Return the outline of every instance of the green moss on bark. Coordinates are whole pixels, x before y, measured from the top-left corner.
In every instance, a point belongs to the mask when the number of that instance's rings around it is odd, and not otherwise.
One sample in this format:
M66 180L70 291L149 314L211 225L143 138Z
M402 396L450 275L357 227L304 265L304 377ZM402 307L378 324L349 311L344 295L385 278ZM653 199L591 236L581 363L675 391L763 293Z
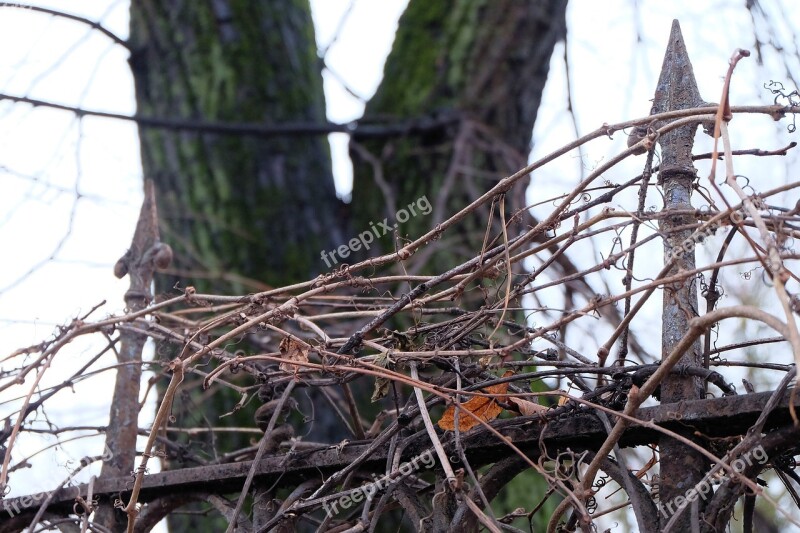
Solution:
M162 239L173 247L175 275L157 278L158 293L173 293L173 285L194 285L198 290L232 294L253 292L255 285L230 280L247 278L273 287L305 280L326 269L319 252L341 243L346 233L334 189L327 138L264 138L142 128L140 134L144 174L156 182ZM138 113L145 116L227 123L285 124L291 122L325 122L324 95L308 1L234 0L227 2L163 2L155 0L133 0L131 6L130 62L135 81ZM176 425L203 427L209 425L253 426L254 402L227 418L219 418L241 400L239 394L217 388L211 398L199 394L199 385L186 383L186 393L175 402ZM224 432L216 437L183 438L189 452L208 458L250 445L250 436ZM170 515L172 531L223 531L226 525L222 520L193 515ZM166 360L176 355L167 344L159 347L159 356Z
M355 232L387 216L392 223L396 211L425 195L434 206L438 200L445 209L436 215L414 217L400 226L400 232L412 240L456 213L503 178L524 166L554 44L564 35L565 2L500 0L455 0L451 2L411 1L401 20L393 48L384 70L384 80L366 108L364 120L413 119L428 117L459 116L462 120L400 138L379 139L353 137L354 178L353 199ZM433 245L439 250L416 273L439 274L475 256L481 249L489 218L488 208L475 212ZM513 510L513 506L534 507L548 486L540 476L528 475L514 479L495 503L497 517ZM523 207L526 183L521 183L507 195L507 221L514 209ZM380 159L384 184L378 184L371 161L358 157L362 149ZM457 302L466 308L472 309L484 304L481 291L474 291ZM394 244L387 235L372 248L375 254L393 250ZM492 238L500 234L498 216L494 213ZM486 292L497 298L503 289L491 285ZM386 185L396 203L387 207ZM547 526L546 522L533 524L536 531ZM512 317L524 323L525 317L518 314ZM508 228L513 237L516 227Z
M275 286L305 279L326 269L318 254L340 243L344 234L332 178L329 149L325 138L270 139L149 130L141 130L144 171L157 182L164 233L176 249L176 269L187 272L232 273ZM226 122L275 123L325 121L321 76L307 2L235 1L228 10L214 12L212 2L172 3L133 1L131 43L139 113L146 115ZM246 286L215 281L202 288L239 292L253 289ZM160 286L167 291L176 280L172 279Z

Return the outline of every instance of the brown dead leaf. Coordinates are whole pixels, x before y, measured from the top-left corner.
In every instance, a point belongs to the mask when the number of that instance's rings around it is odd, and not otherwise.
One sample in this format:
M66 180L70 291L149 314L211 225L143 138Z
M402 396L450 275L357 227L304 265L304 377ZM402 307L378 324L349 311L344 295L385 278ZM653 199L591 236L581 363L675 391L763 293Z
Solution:
M297 373L302 367L296 364L292 364L291 362L305 363L309 361L308 354L309 350L307 345L291 337L286 337L280 342L279 349L282 357L286 362L280 363L279 368L284 371Z
M373 393L371 398L371 402L374 403L386 396L389 392L390 380L384 377L376 377ZM386 352L380 354L375 358L374 364L382 368L388 368L394 363Z
M508 402L516 405L520 412L522 416L532 415L543 412L548 410L548 408L533 402L519 398L513 397L509 397Z
M482 396L474 396L467 402L460 404L461 410L467 410L480 420L487 422L495 419L501 413L503 409L496 400L505 401L504 395L507 391L509 386L508 382L484 388L483 390L481 391L494 397ZM455 430L455 405L450 405L445 411L438 423L439 427L445 430ZM468 414L463 412L459 412L458 422L460 431L467 431L480 423L480 422ZM511 376L514 373L507 371L503 377Z
M373 393L370 401L374 403L379 401L387 395L389 391L390 382L387 378L377 377L375 381Z

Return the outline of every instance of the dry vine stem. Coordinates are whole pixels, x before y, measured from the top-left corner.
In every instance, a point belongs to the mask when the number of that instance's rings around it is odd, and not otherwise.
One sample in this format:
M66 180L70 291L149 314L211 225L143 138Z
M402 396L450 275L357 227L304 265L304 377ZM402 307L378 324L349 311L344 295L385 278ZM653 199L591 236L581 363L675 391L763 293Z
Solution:
M0 392L20 389L32 371L37 379L18 394L14 424L0 431L7 446L0 483L8 486L26 461L11 461L20 432L73 432L79 439L105 429L42 427L32 417L45 393L37 388L45 372L79 337L94 336L115 347L122 331L147 336L172 356L156 379L168 382L151 427L138 432L148 437L133 479L100 477L90 488L103 506L122 492L129 533L175 503L175 493L196 495L226 518L229 528L297 528L299 523L342 531L365 531L391 520L419 530L436 526L457 531L509 529L498 509L488 508L504 490L520 490L515 479L522 471L535 471L540 485L524 485L526 494L542 490L523 512L555 532L568 508L576 509L567 525L589 531L605 513L632 505L642 531L671 527L681 516L648 520L658 503L644 483L653 481L649 462L624 448L646 449L668 436L714 465L706 473L724 471L733 480L713 503L715 509L736 501L738 487L747 487L794 524L798 518L763 492L753 478L790 463L798 451L789 414L795 400L781 401L782 390L737 394L721 371L679 363L689 347L713 329L728 341L706 349L709 365L721 369L739 365L766 375L757 382L780 382L773 372L787 372L800 357L794 265L800 256L784 244L800 234L800 213L786 198L800 189L798 181L750 195L736 180L733 157L779 157L791 150L732 150L726 115L759 114L777 118L800 110L793 106L730 106L727 100L728 75L720 105L674 110L602 127L506 177L457 212L436 214L441 222L391 253L369 258L305 282L245 295L197 294L193 289L125 316L73 321L51 340L5 357ZM646 180L657 171L652 154L643 175L617 184L603 181L630 155L700 121L715 121L726 167L726 180L739 202L719 210L712 204L661 214L645 207L658 199ZM766 264L783 316L777 319L770 306L730 305L692 316L674 348L659 359L652 343L653 299L666 288L714 280L714 287L759 281L741 278L741 269L757 269ZM520 226L528 210L506 213L505 196L517 182L573 150L627 128L645 125L652 134L604 162L566 193L536 202L537 219ZM192 418L191 394L213 397L224 389L239 392L242 400L229 410L251 409L250 399L278 403L259 442L238 450L212 450L215 435L247 425L227 418L202 423ZM449 271L409 276L438 251L437 240L459 230L462 222L491 204L495 219L486 222L482 245ZM666 380L689 375L714 385L723 396L642 408ZM657 263L660 242L683 230L692 234L692 246L711 246L715 260L678 270L675 255ZM89 494L89 486L54 492L42 508L9 499L27 521L49 522L52 512L69 518L73 501ZM759 472L739 475L732 458L765 442L773 451ZM337 439L316 442L307 433L312 417L335 417L343 431ZM765 324L781 337L737 338L728 318ZM284 500L251 524L245 504L251 484L265 500ZM604 492L620 489L630 495L624 507L597 508ZM55 390L78 386L115 367L92 366ZM465 397L505 409L500 420L470 410ZM775 354L769 363L748 360L740 354L763 343ZM436 425L444 407L456 404L455 429L445 431ZM305 358L287 359L279 347L285 338L297 344ZM158 456L168 460L170 471L148 475L149 460ZM689 217L692 222L664 229L657 225L672 215ZM721 247L711 235L721 228L736 234ZM549 402L523 415L520 406L539 398ZM545 500L559 498L553 515L544 517ZM289 403L298 407L281 425L279 415ZM639 190L640 202L629 205L624 193ZM600 486L597 475L611 471L614 481ZM307 390L324 389L322 400L309 400ZM480 293L479 306L460 297ZM597 287L620 287L625 288L606 295ZM219 497L238 491L236 504ZM592 241L602 257L585 252ZM501 394L490 392L498 383L509 389ZM364 406L374 393L377 408ZM767 406L772 416L758 418Z

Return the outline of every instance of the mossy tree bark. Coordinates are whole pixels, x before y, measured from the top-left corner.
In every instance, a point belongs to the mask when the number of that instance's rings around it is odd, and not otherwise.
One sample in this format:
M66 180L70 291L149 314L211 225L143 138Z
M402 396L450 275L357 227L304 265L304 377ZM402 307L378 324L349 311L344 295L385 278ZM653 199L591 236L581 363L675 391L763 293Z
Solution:
M435 209L430 217L416 216L400 227L400 234L417 235L449 216L525 162L554 44L563 37L565 2L461 0L454 2L412 1L403 16L381 88L368 105L365 120L440 118L443 125L400 138L368 140L353 136L355 232L387 217L392 221L399 209L426 197ZM157 288L170 292L176 280L206 278L204 289L239 292L307 279L325 268L319 251L335 249L353 235L340 217L343 210L333 188L328 150L324 137L264 138L143 129L141 135L144 173L155 180L159 195L163 239L175 248L176 264L172 277ZM156 2L152 0L133 0L131 10L131 60L140 114L225 122L324 122L325 116L320 73L307 1ZM454 239L441 242L449 252L415 267L429 273L452 266L479 251L489 212L473 216ZM525 183L508 193L507 213L524 206ZM211 425L230 407L205 404L202 414ZM174 518L172 530L208 527L190 518ZM242 443L241 437L208 443L221 451ZM388 237L379 244L386 250L393 246Z
M182 278L208 277L210 289L232 291L253 290L252 282L277 286L311 278L323 268L319 251L340 244L345 236L340 218L341 205L335 195L327 140L322 136L258 138L253 136L203 134L144 128L140 134L144 174L156 180L164 241L171 243L176 253L176 275ZM141 115L231 123L282 124L304 122L320 124L326 121L319 60L307 1L158 2L153 0L133 0L131 8L131 65L135 80L138 110Z
M399 225L399 236L416 237L452 215L504 177L524 166L531 147L532 132L555 43L565 36L565 2L498 0L461 0L453 2L428 2L412 0L400 21L393 49L386 63L383 82L367 106L364 120L423 120L441 125L402 137L383 140L361 139L356 130L351 147L355 168L353 196L355 230L387 217L393 223L397 212L422 197L429 199L434 209L430 216L417 216ZM418 261L417 270L438 273L474 256L480 250L488 218L488 210L466 220L455 237L447 236L436 249L436 258ZM526 182L520 184L507 194L507 212L524 206ZM384 252L395 247L388 235L379 244L378 251Z
M394 250L396 239L416 238L460 210L499 181L524 166L531 147L532 133L555 44L565 37L565 2L501 0L457 0L449 3L412 0L400 21L392 51L384 68L384 78L375 96L368 102L363 122L392 119L417 123L421 126L402 138L370 139L353 135L350 152L354 162L353 215L354 231L368 230L385 219L398 230L378 241L369 252L376 254ZM492 217L488 208L462 221L455 235L448 234L407 261L403 268L410 273L439 274L475 256L481 249L491 219L490 239L502 236L497 203ZM499 512L509 512L518 506L534 507L545 494L548 484L531 471L513 480L496 502ZM521 182L505 196L505 222L517 214L510 236L532 222L524 207L527 182ZM495 281L490 291L476 290L459 298L459 304L472 309L495 299L499 292ZM479 523L471 518L454 526L459 530L477 530ZM428 199L432 210L429 215L420 214L420 198ZM396 214L405 209L411 215L406 222ZM507 317L525 321L521 313L510 313ZM413 204L418 215L414 216L408 204ZM511 307L521 307L521 302L514 302Z
M175 294L174 286L194 285L199 291L240 294L307 280L325 269L319 253L344 241L343 204L335 195L328 144L325 136L264 137L142 128L140 132L144 176L154 179L158 197L162 239L172 245L176 256L172 273L157 280L157 293ZM278 124L326 122L321 73L308 0L248 0L181 2L133 0L131 5L130 62L135 81L138 113L142 115L212 122ZM256 426L252 415L259 402L253 401L232 416L219 417L230 412L242 397L231 390L205 397L198 381L185 387L174 408L178 426ZM170 460L193 465L192 456L213 461L223 453L252 445L254 436L227 432L215 437L208 435L182 439L186 457L178 457L172 449ZM196 531L225 530L224 519L171 513L169 523L171 531ZM168 359L177 355L170 346L159 347L159 359ZM326 425L318 413L315 430Z

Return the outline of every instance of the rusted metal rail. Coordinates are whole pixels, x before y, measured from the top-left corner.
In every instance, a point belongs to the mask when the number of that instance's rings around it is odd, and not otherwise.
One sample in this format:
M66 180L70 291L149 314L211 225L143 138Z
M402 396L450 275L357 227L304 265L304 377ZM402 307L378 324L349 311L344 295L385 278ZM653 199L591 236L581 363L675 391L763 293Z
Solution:
M716 438L741 435L752 425L763 411L773 392L766 392L702 400L688 401L638 409L636 417L674 431L679 430ZM567 448L574 450L595 449L602 443L607 434L599 418L587 409L582 409L545 424L540 417L530 416L496 421L493 425L521 449L533 457L539 455L542 444L552 456ZM277 482L289 486L310 478L322 479L354 462L370 445L366 442L354 442L340 447L334 446L314 451L275 455L264 458L257 468L257 479L270 483ZM140 499L144 503L164 495L196 491L207 491L210 485L216 493L234 492L240 489L251 466L251 461L190 468L151 474L145 477ZM514 453L485 430L462 436L468 459L474 467L495 462ZM4 500L1 509L0 532L12 531L37 511L42 501L30 495ZM132 485L132 478L126 477L96 479L92 493L105 501L126 493ZM70 512L77 496L87 496L88 485L83 484L61 489L54 495L49 510L55 512ZM635 446L658 442L662 434L655 429L633 425L620 441L622 446ZM789 395L786 394L769 418L765 430L791 425ZM382 471L386 463L387 447L380 447L361 466L366 471ZM425 451L427 439L421 438L406 447L402 460L409 459Z

